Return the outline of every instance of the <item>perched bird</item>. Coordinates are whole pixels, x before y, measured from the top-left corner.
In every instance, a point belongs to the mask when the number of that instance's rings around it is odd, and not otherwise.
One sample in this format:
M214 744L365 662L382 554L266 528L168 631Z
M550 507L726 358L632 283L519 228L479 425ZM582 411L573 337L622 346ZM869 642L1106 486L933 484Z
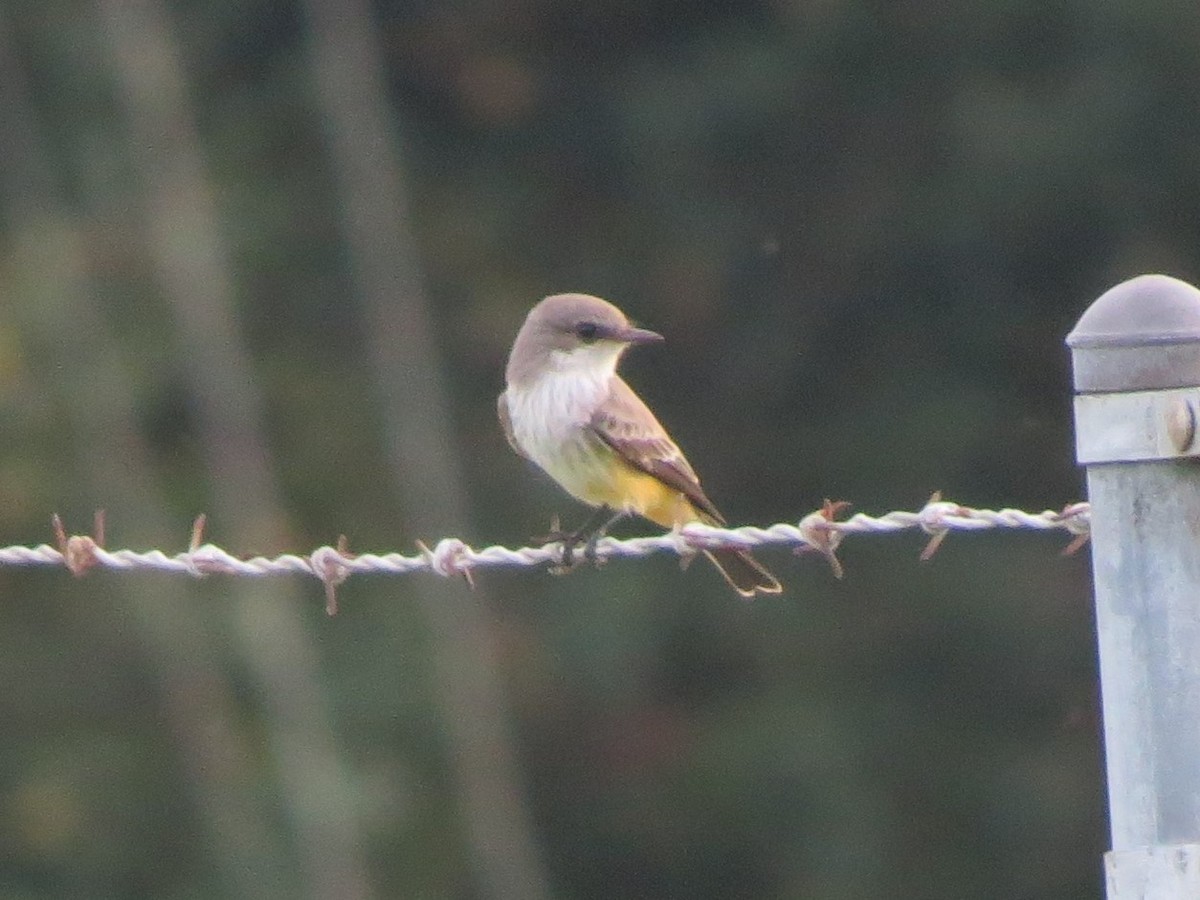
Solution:
M667 529L694 521L720 526L726 521L705 494L693 469L649 408L615 371L624 352L632 345L663 341L660 334L632 326L620 309L599 297L574 293L549 296L532 308L516 338L506 366L506 388L498 399L498 414L509 443L518 454L532 460L572 496L596 508L588 526L572 535L563 535L567 559L586 536L589 556L595 553L595 542L614 521L633 512ZM782 591L779 581L745 549L723 548L703 551L730 585L743 597Z

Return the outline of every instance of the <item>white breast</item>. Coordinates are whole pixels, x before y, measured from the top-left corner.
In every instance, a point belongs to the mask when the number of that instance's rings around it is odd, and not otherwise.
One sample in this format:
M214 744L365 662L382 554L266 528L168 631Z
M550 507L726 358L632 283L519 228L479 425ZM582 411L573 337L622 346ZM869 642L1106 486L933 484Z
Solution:
M592 477L597 462L595 442L585 432L593 413L609 394L610 373L586 373L575 371L550 371L523 390L509 385L506 394L513 436L523 452L571 493L582 499L587 492L586 482Z

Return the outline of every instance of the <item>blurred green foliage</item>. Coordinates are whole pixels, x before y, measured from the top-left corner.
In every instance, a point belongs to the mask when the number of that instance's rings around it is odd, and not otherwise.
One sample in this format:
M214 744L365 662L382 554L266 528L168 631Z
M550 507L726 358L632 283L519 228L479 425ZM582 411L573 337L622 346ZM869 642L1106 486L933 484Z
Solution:
M456 534L472 543L523 543L572 503L507 450L492 412L507 348L527 308L544 294L575 289L607 296L669 340L630 358L625 371L686 449L714 499L734 522L794 520L833 496L872 512L920 506L934 489L978 506L1060 507L1082 491L1072 455L1066 333L1090 300L1116 281L1150 270L1200 277L1199 6L1167 0L930 3L841 0L716 3L520 0L377 3L373 13L440 357L452 392L451 417L473 515ZM1088 567L1043 536L955 535L928 566L910 539L855 539L843 548L848 577L837 584L819 560L764 553L788 587L783 597L743 605L701 566L682 573L666 558L555 577L528 571L480 574L535 834L556 897L1095 898L1106 837ZM123 499L86 472L96 448L82 440L72 404L116 389L72 367L80 346L105 355L122 374L148 465L130 474L155 486L165 533L143 520L111 519L109 544L182 548L192 514L213 502L183 345L147 251L140 172L106 34L91 3L12 0L0 14L5 71L22 79L0 158L0 543L41 542L54 509L76 526ZM232 686L231 721L270 866L244 880L258 897L306 895L262 729L265 699L229 631L238 603L227 582L6 570L0 582L0 897L196 897L234 894L203 821L204 798L163 711L159 665L125 591L133 578L169 612L199 623L216 673ZM229 547L247 553L305 550L345 533L356 550L407 549L416 537L388 472L377 389L362 348L364 323L342 233L342 205L314 95L309 23L296 2L167 2L210 181L287 517L287 544ZM326 622L317 586L305 611L375 895L383 897L487 897L471 867L431 667L429 628L403 579L357 579L342 588L342 615ZM102 317L74 351L63 342L85 287Z

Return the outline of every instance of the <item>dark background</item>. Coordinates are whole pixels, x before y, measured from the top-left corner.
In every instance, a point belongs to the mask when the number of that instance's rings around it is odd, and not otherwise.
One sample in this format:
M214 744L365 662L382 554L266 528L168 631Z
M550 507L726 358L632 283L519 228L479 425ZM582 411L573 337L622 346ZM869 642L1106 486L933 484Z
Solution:
M49 541L51 511L81 533L104 506L110 547L185 549L193 515L209 513L208 538L237 554L306 552L345 533L353 550L414 552L415 539L523 545L557 513L574 522L583 512L508 450L493 417L506 351L527 309L545 294L578 289L610 298L668 342L631 355L624 371L687 451L709 493L734 523L794 522L832 496L870 513L919 508L935 489L971 506L1059 508L1083 492L1072 449L1067 333L1090 301L1116 282L1147 271L1200 276L1200 6L1171 0L674 2L514 0L409 3L11 0L0 20L0 544ZM930 564L918 564L919 536L850 538L839 583L820 559L764 550L786 593L745 604L702 565L682 573L668 556L554 577L538 570L481 570L476 591L429 575L352 577L331 620L318 581L3 569L0 585L0 897L1097 898L1106 830L1087 552L1060 558L1065 534L953 534Z

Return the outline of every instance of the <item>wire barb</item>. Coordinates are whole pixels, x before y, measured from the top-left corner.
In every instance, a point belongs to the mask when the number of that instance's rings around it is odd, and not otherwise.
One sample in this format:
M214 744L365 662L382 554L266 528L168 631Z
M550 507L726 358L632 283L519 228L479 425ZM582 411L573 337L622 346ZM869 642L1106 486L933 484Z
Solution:
M845 572L844 567L835 554L844 536L844 532L837 528L837 516L853 506L847 501L834 501L825 498L822 508L804 517L799 524L799 530L804 534L806 543L796 548L793 552L797 554L810 551L816 551L823 555L830 567L834 577L840 580L844 578Z
M93 529L94 537L86 535L67 535L63 522L57 513L52 515L52 526L58 547L63 559L63 563L74 576L81 577L91 569L101 564L97 551L103 548L104 538L105 512L101 509L94 512Z
M465 543L457 539L448 538L439 541L432 550L421 539L415 542L429 566L430 570L445 577L461 574L470 589L474 589L474 582L470 570L471 562L465 558L470 549Z
M1059 515L1062 525L1068 532L1074 536L1070 543L1061 551L1061 555L1066 556L1073 555L1090 540L1090 505L1084 501L1066 505Z
M350 570L344 562L353 558L349 551L347 538L344 534L339 536L336 547L327 546L318 548L310 556L314 574L323 582L326 599L326 614L331 617L337 614L338 608L336 589L350 576Z
M377 573L396 575L425 570L445 577L460 576L472 587L474 569L499 566L547 567L552 571L563 563L561 542L514 549L494 545L477 550L457 538L444 538L432 546L418 540L418 555L350 553L344 535L332 546L319 547L307 555L240 558L213 544L202 543L207 518L199 514L193 523L187 550L171 556L159 551L105 550L105 515L101 509L95 515L92 535L69 535L59 515L51 517L55 545L0 547L0 566L62 566L78 577L96 568L151 570L202 577L213 574L249 577L305 573L324 583L327 613L334 616L338 608L336 590L352 574ZM780 523L767 527L720 528L692 522L660 535L622 539L603 537L596 545L597 559L640 558L663 552L676 554L684 564L699 551L719 547L791 546L796 553L821 553L838 579L846 573L836 553L846 536L919 530L930 536L919 557L928 561L942 545L950 532L1007 529L1063 531L1072 536L1063 554L1074 554L1087 542L1090 532L1090 504L1075 502L1057 511L1027 512L1015 509L976 509L942 499L938 491L917 511L895 511L876 517L860 513L841 519L851 504L829 500L795 524Z

